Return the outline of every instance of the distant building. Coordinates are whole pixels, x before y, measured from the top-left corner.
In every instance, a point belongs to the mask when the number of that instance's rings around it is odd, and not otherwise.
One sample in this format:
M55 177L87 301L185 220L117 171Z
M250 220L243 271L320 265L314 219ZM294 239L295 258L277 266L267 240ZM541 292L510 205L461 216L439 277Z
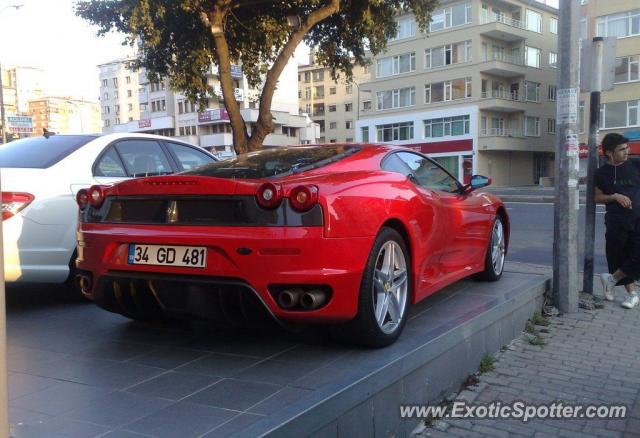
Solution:
M140 109L139 98L140 86L137 73L130 70L128 65L133 59L127 58L113 61L99 65L100 93L100 100L102 124L105 132L111 132L113 126L140 119Z
M43 70L34 67L24 66L11 66L7 67L3 67L0 73L2 76L2 89L4 108L6 117L17 116L28 116L29 112L29 100L41 97L43 93L42 83L44 74ZM8 124L8 129L7 134L12 133L9 138L16 138L31 135L27 132L11 133L11 124Z
M358 108L361 94L370 94L361 89L360 84L370 79L369 67L354 65L353 72L353 80L349 83L343 78L335 81L331 78L330 69L315 63L313 50L311 51L308 65L298 65L298 97L300 105L300 112L306 113L319 125L320 133L319 143L346 142L352 142L355 138L355 122L357 121L359 112L366 113L371 111L371 99L365 101L366 108Z
M42 97L42 98L30 100L28 113L33 117L33 131L32 135L41 135L44 129L61 134L100 133L102 124L100 118L100 112L99 105L94 102L90 102L69 97Z
M223 102L217 67L212 65L207 74L207 79L210 90L206 109L200 112L196 103L189 101L183 93L171 89L166 79L156 83L150 82L144 70L137 72L130 71L124 60L110 63L113 67L108 71L101 66L101 106L104 132L143 132L176 137L209 150L220 157L228 157L234 155L233 143L230 122ZM309 117L298 115L297 86L278 86L274 94L273 103L271 108L275 124L275 132L267 136L264 142L265 147L314 142L317 137L314 126ZM235 90L234 94L241 107L241 112L250 132L258 118L258 107L259 91L249 87L241 67L234 65L232 69ZM114 114L116 102L112 100L115 89L114 84L120 84L123 77L129 79L136 89L137 105L126 101L127 108L134 107L134 113L128 113L125 118L116 119ZM293 61L284 70L279 80L279 84L296 84L296 67ZM120 114L122 115L122 102L118 102ZM134 116L137 108L139 116ZM118 98L123 95L119 91Z
M582 0L581 36L588 45L594 36L616 37L616 50L614 90L602 92L601 99L599 141L609 132L619 132L630 138L631 155L640 155L640 2L636 0ZM588 141L590 102L589 93L583 93L580 98L579 107L579 137L584 149ZM581 174L586 176L586 160L581 161ZM584 152L580 157L587 158Z
M427 153L462 181L467 181L474 172L492 177L495 185L520 185L537 183L540 177L552 175L555 144L555 117L558 10L539 2L524 0L441 0L437 10L433 12L428 35L418 31L414 15L397 16L398 35L388 43L387 51L372 59L371 80L359 86L371 91L371 98L360 93L360 116L356 124L356 140L399 144Z

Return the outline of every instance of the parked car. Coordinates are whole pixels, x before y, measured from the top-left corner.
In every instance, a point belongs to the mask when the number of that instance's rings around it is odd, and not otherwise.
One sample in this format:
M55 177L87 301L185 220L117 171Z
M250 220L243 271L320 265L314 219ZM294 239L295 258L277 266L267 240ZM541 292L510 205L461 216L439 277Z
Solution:
M0 160L2 191L2 221L4 244L4 264L5 280L9 282L45 282L60 283L71 280L70 273L74 268L78 209L75 200L76 191L96 184L109 185L129 178L170 173L186 170L216 161L212 155L203 149L171 138L141 134L77 135L47 135L23 139L0 146Z
M368 346L385 346L395 341L405 325L409 305L470 274L489 281L501 277L509 236L509 220L505 207L497 197L476 190L491 183L487 177L475 175L469 185L462 185L443 168L423 154L389 145L337 145L267 148L176 175L135 179L111 187L95 186L77 196L82 215L78 235L78 268L83 274L83 293L103 308L136 319L160 319L164 317L214 318L241 318L256 304L279 321L290 323L348 323L338 331Z

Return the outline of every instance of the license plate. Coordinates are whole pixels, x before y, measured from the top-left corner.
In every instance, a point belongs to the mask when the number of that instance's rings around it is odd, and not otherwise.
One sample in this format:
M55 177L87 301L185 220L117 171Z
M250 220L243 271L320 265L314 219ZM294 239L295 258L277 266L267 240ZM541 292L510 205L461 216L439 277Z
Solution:
M170 246L158 245L153 245L129 244L128 264L172 266L183 267L206 268L207 252L207 247Z

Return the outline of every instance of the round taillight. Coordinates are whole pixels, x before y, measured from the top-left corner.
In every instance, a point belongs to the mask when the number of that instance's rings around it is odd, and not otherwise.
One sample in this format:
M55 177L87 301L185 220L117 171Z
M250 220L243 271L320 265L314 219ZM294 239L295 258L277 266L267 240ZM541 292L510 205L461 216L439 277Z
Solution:
M282 199L281 188L271 183L265 183L259 187L256 196L256 200L259 205L264 208L271 209L278 207Z
M102 186L94 185L89 188L87 192L88 202L91 206L95 208L99 208L103 204L105 196L104 191Z
M86 189L82 189L77 192L76 197L76 201L78 205L80 210L84 210L87 206L89 197L88 196L88 192Z
M292 189L289 195L289 201L293 209L302 212L310 210L318 201L318 190L316 186L298 186Z

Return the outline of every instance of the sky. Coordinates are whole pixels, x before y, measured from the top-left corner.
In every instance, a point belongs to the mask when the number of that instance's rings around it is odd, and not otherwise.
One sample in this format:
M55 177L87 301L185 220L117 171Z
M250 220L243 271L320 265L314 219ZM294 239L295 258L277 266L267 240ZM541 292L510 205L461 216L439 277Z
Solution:
M45 75L44 91L50 95L75 97L97 102L99 94L99 72L97 65L124 57L131 53L131 48L122 45L124 34L111 33L101 37L96 36L97 28L75 15L73 11L74 0L0 0L0 63L4 65L21 65L43 68ZM296 53L296 59L302 63L307 63L308 48L301 46ZM24 4L18 11L9 6L14 4ZM558 0L547 0L548 4L556 6Z

